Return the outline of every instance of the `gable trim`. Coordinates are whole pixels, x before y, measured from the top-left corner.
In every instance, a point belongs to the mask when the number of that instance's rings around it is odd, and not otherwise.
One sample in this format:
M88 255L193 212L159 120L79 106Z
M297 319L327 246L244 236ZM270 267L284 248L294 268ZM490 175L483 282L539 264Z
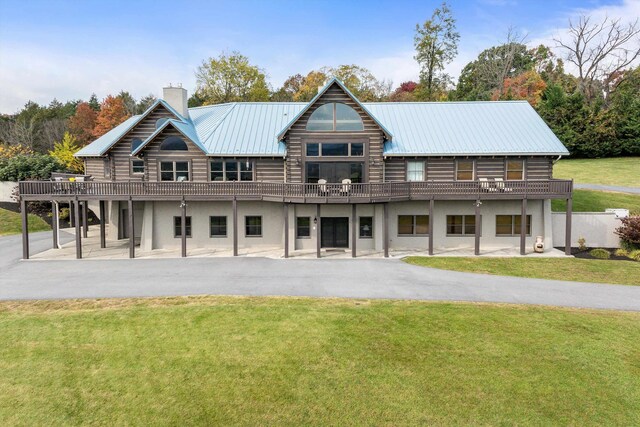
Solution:
M174 129L179 132L182 136L192 143L197 147L206 155L207 153L199 143L195 141L176 125L183 122L174 123L178 121L173 119L169 119L159 128L150 135L146 140L142 142L139 147L130 154L131 157L135 157L156 137L166 128L170 125Z

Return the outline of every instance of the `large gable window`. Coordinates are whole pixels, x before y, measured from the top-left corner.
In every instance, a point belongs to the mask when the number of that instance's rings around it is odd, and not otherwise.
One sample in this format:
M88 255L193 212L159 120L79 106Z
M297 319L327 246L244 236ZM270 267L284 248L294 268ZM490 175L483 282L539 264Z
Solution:
M315 109L309 118L307 124L307 130L312 131L363 131L364 127L360 115L351 107L342 103L326 103Z
M160 145L160 150L167 151L187 151L188 149L187 145L183 139L177 136L170 136L165 138Z

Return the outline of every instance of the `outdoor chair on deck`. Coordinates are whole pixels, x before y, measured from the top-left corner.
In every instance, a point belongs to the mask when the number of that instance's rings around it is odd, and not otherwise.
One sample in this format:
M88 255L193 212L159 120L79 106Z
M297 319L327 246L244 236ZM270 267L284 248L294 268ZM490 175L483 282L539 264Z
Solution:
M342 181L342 185L341 192L346 195L347 194L350 192L351 187L351 183L352 183L351 179L343 179Z
M503 192L509 192L513 191L513 189L509 187L506 187L503 178L495 178L496 184L497 189L498 189Z
M495 186L491 185L487 178L479 178L480 184L481 189L486 192L497 192L498 190Z
M326 195L327 191L327 181L324 179L319 179L318 182L318 190L321 195Z

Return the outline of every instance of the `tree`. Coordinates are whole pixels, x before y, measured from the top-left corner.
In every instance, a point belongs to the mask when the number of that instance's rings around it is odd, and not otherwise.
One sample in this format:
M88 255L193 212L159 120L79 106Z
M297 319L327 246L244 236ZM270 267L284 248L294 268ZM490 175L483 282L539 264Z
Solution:
M125 107L126 112L129 116L137 114L137 105L136 101L131 94L127 91L121 90L117 97L121 99Z
M625 71L616 86L611 93L610 98L608 103L609 107L603 114L609 119L610 126L615 133L615 137L623 155L640 155L640 66L634 69Z
M152 94L150 94L146 96L142 98L141 98L136 107L136 110L135 114L141 114L143 113L157 101L157 97Z
M611 81L617 77L619 73L633 63L640 55L640 23L638 19L626 26L622 24L620 19L613 19L605 18L601 23L593 23L589 16L581 16L576 24L569 20L569 37L566 41L559 37L554 39L558 46L566 51L566 59L576 66L578 72L579 90L585 95L587 102L592 103L598 97L601 89L606 99L609 93Z
M416 100L416 92L419 91L419 84L412 81L403 82L389 97L387 101L394 102L411 102Z
M86 102L82 102L77 106L75 115L68 120L68 127L70 132L77 140L80 146L84 146L93 140L97 117L98 113Z
M493 92L492 100L527 100L534 108L538 103L544 90L546 89L546 84L540 75L534 70L529 70L514 77L506 78L503 85L502 92L497 89Z
M304 78L299 86L298 90L293 96L294 101L308 102L316 96L318 92L318 88L324 86L328 78L327 73L320 71L311 71Z
M129 116L126 111L125 106L121 98L114 97L110 95L105 98L100 107L100 111L97 116L96 121L96 125L93 131L93 136L97 138L103 135L107 132L126 120Z
M269 88L266 82L266 77L263 70L256 66L250 64L249 59L235 51L228 55L222 53L216 58L210 58L202 63L196 71L197 85L196 90L204 105L208 105L228 102L257 101L267 101L269 96Z
M420 80L424 100L436 100L437 94L445 89L450 79L444 71L444 67L452 61L457 54L457 46L460 35L456 30L455 20L447 3L443 2L440 8L435 9L430 20L425 21L422 26L416 24L416 33L414 37L414 45L417 53L414 57L420 66Z
M66 132L62 140L54 144L54 149L48 153L49 155L56 159L60 164L64 165L66 169L74 173L84 173L84 164L82 160L73 155L81 148L77 143L76 138L68 132Z
M97 97L95 93L92 93L88 102L88 103L93 110L97 112L100 111L100 104Z
M365 102L381 101L387 98L391 91L391 83L384 80L379 80L367 69L354 64L348 65L344 64L337 67L325 67L320 71L327 76L338 78L360 101Z
M287 78L283 84L283 86L271 95L271 101L276 102L290 102L294 100L294 95L299 91L301 87L304 82L304 77L300 74L296 74Z

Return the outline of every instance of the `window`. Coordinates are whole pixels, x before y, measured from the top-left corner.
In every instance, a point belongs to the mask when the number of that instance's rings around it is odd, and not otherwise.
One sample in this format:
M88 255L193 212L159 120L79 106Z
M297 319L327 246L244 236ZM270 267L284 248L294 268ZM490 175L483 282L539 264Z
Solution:
M365 217L359 217L359 238L373 238L373 217L367 216Z
M322 156L349 156L349 144L343 143L323 143L321 147L322 151Z
M131 173L134 174L144 174L145 170L144 160L135 159L131 159Z
M139 138L134 138L131 142L131 151L132 153L137 149L139 148L143 141Z
M507 160L506 165L506 180L524 180L524 160Z
M306 155L310 157L314 157L319 156L319 145L321 144L315 143L308 143L307 146Z
M253 161L224 160L226 161L218 160L210 162L210 177L211 181L253 181Z
M262 216L245 216L245 237L262 237Z
M364 144L360 143L352 143L350 149L350 155L353 156L363 156L364 154Z
M474 162L471 160L458 160L456 163L456 180L461 181L465 181L474 180Z
M217 237L227 237L227 216L210 216L210 237L214 238Z
M360 157L364 155L364 143L306 143L306 157L316 157L320 156L327 157L346 157L353 156Z
M476 226L475 219L475 215L447 215L447 223L446 234L449 235L456 236L475 235Z
M496 215L496 236L520 236L521 219L521 215ZM526 235L531 236L531 215L526 215Z
M343 179L350 179L352 183L361 183L364 179L364 164L359 162L358 163L344 162L306 162L306 183L317 183L319 179L324 179L330 183L341 183Z
M104 177L106 178L110 178L111 176L111 162L109 158L108 157L104 159Z
M188 147L183 139L177 136L170 136L165 138L160 145L160 150L177 151L187 151Z
M423 235L428 235L429 227L429 215L398 215L398 236Z
M296 217L296 234L297 238L310 238L310 217Z
M174 236L175 238L182 237L182 230L181 226L182 222L182 217L180 216L174 216ZM185 225L186 233L186 237L190 238L192 236L191 229L191 217L186 215L185 220L186 218Z
M161 181L176 181L180 182L189 180L189 162L175 161L161 161L160 164L160 175Z
M312 131L363 131L364 127L360 115L351 107L342 103L327 103L316 108L309 118L307 124L307 130Z
M424 181L424 161L407 161L407 181Z

